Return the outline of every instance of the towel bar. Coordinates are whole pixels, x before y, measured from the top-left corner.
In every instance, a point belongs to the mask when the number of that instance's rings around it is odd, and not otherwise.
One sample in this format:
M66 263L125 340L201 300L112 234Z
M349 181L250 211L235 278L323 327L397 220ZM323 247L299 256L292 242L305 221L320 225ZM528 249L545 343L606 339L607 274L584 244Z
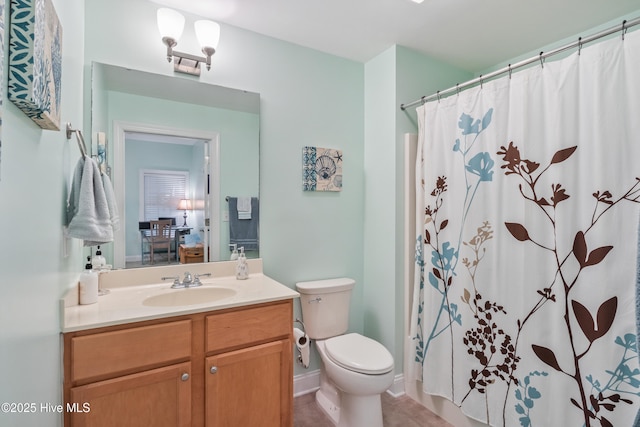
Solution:
M71 139L72 132L76 134L77 143L81 153L83 156L87 156L87 150L85 142L81 132L79 129L73 129L71 123L68 122L66 126L66 133L67 139Z

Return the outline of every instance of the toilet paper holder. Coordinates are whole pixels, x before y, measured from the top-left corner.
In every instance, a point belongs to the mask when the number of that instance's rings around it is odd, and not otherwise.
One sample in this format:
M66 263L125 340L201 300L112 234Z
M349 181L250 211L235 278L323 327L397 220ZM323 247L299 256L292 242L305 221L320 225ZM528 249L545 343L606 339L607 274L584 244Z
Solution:
M294 334L295 344L298 351L297 362L302 365L307 369L309 365L309 351L310 339L306 333L306 329L303 322L299 319L296 318L294 323L298 323L302 326L302 330L294 326Z
M297 317L294 321L294 323L297 323L301 325L302 327L302 331L305 332L305 337L306 335L306 328L303 322L298 318Z

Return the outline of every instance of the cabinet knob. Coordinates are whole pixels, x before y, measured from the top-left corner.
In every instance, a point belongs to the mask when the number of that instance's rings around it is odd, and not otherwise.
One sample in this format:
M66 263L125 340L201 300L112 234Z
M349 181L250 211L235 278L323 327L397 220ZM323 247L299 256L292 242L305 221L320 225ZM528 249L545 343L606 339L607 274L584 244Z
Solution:
M183 373L181 377L182 382L183 381L187 381L189 378L189 374L187 373Z
M213 374L215 374L217 372L217 368L216 366L212 366L210 369L210 373Z

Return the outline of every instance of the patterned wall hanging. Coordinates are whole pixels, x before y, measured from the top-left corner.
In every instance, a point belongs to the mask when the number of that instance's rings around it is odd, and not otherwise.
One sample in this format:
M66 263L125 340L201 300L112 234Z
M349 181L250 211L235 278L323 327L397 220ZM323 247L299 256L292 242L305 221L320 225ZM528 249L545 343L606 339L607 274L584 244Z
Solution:
M10 21L9 68L8 96L11 101L43 129L60 130L60 102L62 53L61 55L62 28L51 0L11 0Z
M334 149L317 147L311 147L307 146L303 148L303 191L342 191L342 151Z
M0 0L0 75L4 75L4 51L5 17L5 0ZM2 92L0 92L0 159L1 157L1 149L2 145L1 140L2 116L3 111L2 106L3 99L2 98Z

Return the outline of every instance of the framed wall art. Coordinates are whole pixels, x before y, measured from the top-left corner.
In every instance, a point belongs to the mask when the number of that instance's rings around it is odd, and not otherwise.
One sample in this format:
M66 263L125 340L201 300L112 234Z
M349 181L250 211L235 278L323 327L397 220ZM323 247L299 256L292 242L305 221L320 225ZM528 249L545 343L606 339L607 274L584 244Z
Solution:
M303 191L342 191L342 151L337 149L305 146L303 149Z
M62 54L61 50L62 36L62 28L51 0L11 0L10 7L9 59L8 70L8 98L29 117L43 129L60 130L60 103Z
M5 0L0 0L0 76L4 75L4 39L5 29ZM1 133L2 128L3 108L3 104L2 93L0 90L0 161L1 159L1 150L2 146Z

